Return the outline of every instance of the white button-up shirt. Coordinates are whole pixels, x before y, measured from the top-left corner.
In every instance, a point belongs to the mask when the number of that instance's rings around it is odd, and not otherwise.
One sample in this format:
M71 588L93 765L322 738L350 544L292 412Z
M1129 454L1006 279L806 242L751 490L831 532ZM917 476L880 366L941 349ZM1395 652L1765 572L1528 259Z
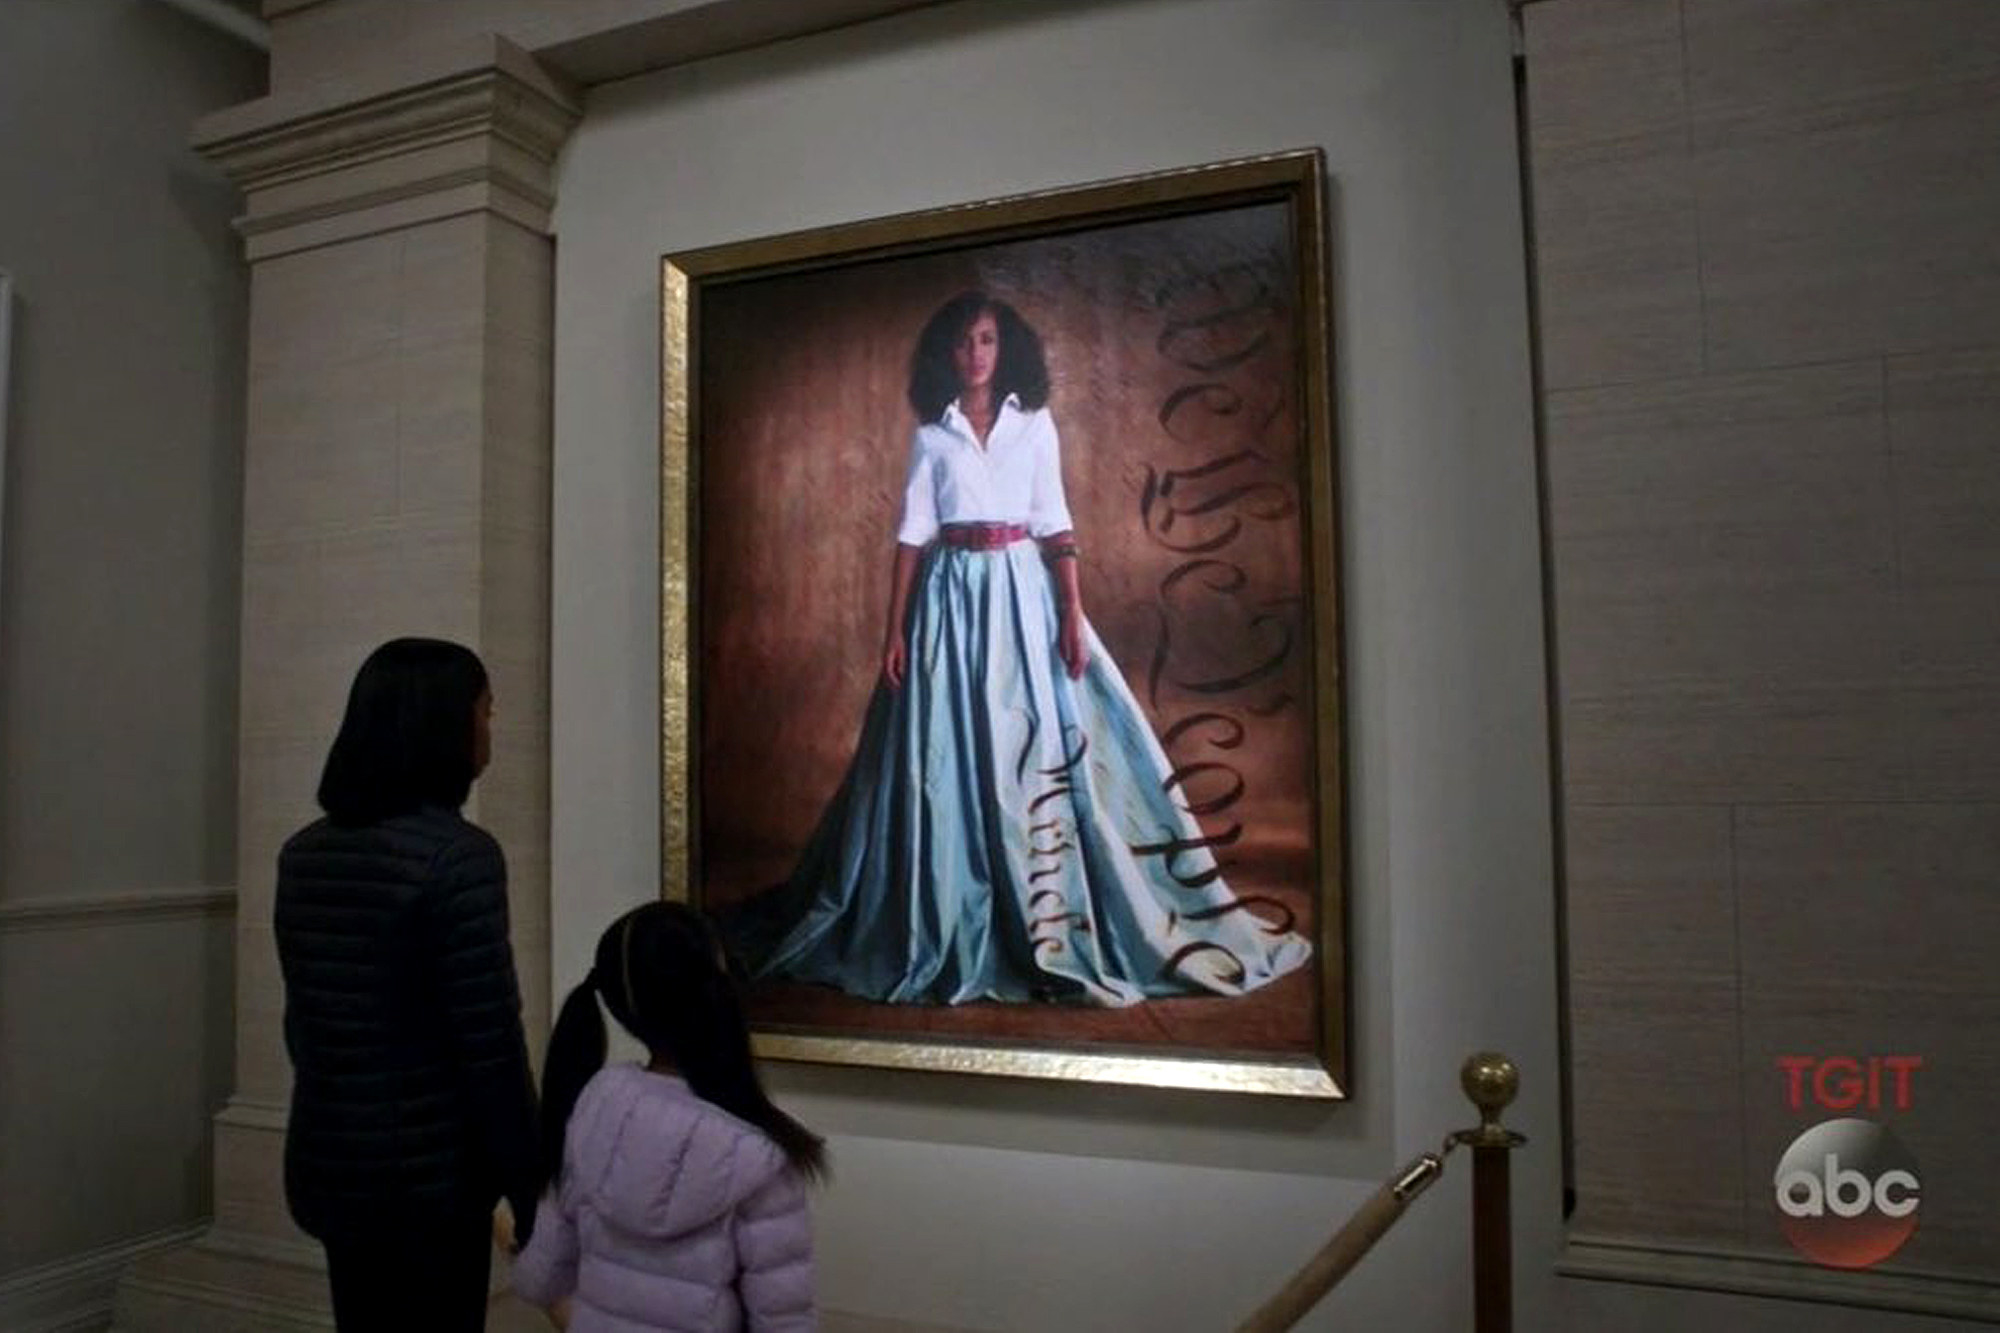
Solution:
M1057 431L1047 407L1023 412L1016 396L1010 393L1002 402L983 448L955 400L936 422L919 425L915 431L898 535L899 543L920 547L934 540L942 524L962 522L1025 523L1036 539L1069 530L1072 524L1063 489Z

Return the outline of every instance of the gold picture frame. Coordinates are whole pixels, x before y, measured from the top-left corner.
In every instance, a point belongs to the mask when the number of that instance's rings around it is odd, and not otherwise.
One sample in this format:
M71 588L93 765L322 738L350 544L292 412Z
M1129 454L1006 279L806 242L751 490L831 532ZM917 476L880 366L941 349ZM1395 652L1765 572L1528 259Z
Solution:
M753 881L748 846L777 857L786 838L737 831L738 812L766 805L742 779L748 768L770 790L795 771L741 732L788 736L772 712L812 713L831 696L865 691L873 652L853 645L856 601L881 611L878 587L803 598L769 592L787 565L801 581L893 549L876 524L903 453L843 407L896 370L882 319L856 311L855 291L886 310L938 274L992 274L1034 297L1036 274L1063 274L1074 328L1125 328L1109 344L1068 337L1079 370L1053 392L1111 422L1096 438L1167 441L1190 400L1211 461L1164 469L1107 445L1087 461L1098 484L1078 507L1123 513L1138 498L1143 536L1120 536L1130 550L1163 550L1183 588L1203 579L1245 607L1246 642L1283 642L1285 656L1226 703L1200 694L1179 726L1207 719L1212 746L1265 727L1264 841L1272 901L1311 943L1310 976L1252 1014L1247 997L1158 1001L1161 1031L1223 1031L1212 1040L1069 1036L1086 1011L1052 1005L926 1010L888 1004L819 1022L809 997L783 1022L752 1017L760 1056L827 1063L1333 1099L1349 1096L1341 640L1324 168L1321 152L1308 149L846 224L666 255L661 261L661 846L663 896L715 906L724 872ZM799 686L796 650L724 647L788 632L780 605L840 606L838 628L818 634L848 659L840 689ZM1149 652L1137 627L1124 635L1127 677L1147 676L1152 700L1183 687L1165 647L1167 610L1152 609L1162 627ZM1173 770L1192 809L1240 799L1243 774L1211 755ZM1255 615L1212 542L1255 540L1278 581ZM1249 399L1227 380L1247 364L1259 367L1263 429L1283 447L1231 446ZM1158 356L1192 377L1165 397L1152 435L1138 410L1108 408L1151 388ZM840 466L843 480L791 495L794 472ZM1154 576L1086 565L1085 576L1114 591ZM776 538L737 537L779 507L792 516ZM1140 626L1139 602L1108 595L1098 604ZM1164 743L1194 744L1159 710L1150 720ZM1186 317L1158 313L1182 298L1213 301ZM775 682L747 704L746 670ZM806 366L821 379L795 390L787 366ZM1197 780L1218 783L1208 799L1189 796ZM1142 337L1158 328L1152 360Z

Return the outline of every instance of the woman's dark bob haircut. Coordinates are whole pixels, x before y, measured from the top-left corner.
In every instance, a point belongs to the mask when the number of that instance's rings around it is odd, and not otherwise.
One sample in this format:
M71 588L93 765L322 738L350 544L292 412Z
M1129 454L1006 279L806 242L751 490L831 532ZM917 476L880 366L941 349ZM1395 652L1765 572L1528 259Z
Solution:
M456 810L465 802L475 775L475 707L488 686L488 676L477 654L456 642L404 637L381 645L364 661L353 682L342 723L328 755L316 797L323 810L338 825L365 825L433 805Z
M1047 404L1050 382L1040 337L1010 304L973 289L955 296L932 315L919 336L912 358L908 397L920 423L936 422L962 389L952 352L965 330L982 314L993 314L999 335L999 354L991 387L995 408L1009 394L1015 395L1024 411L1033 411Z

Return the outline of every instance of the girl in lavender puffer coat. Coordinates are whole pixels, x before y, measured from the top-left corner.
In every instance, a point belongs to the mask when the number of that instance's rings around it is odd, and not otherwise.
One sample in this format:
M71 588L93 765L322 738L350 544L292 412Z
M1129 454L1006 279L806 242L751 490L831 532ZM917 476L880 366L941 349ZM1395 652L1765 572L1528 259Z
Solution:
M544 1154L552 1189L537 1211L532 1240L514 1263L513 1289L574 1333L675 1331L809 1331L815 1327L810 1228L804 1182L825 1170L822 1141L771 1103L755 1075L744 1013L713 926L686 905L656 901L615 920L599 941L591 974L566 999L552 1035L544 1072ZM648 1064L604 1067L607 1041L598 999L652 1056Z

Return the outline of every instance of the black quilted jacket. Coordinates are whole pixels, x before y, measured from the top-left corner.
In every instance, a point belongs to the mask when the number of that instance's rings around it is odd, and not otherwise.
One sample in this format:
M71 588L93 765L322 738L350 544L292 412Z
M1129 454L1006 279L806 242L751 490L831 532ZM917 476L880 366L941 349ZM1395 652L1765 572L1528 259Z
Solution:
M535 1104L509 937L504 859L495 839L451 810L431 809L364 827L341 827L322 819L291 837L279 855L274 927L286 994L284 1032L295 1075L284 1159L288 1202L300 1227L323 1240L358 1233L380 1236L389 1227L419 1235L429 1223L485 1211L507 1196L519 1221L531 1225L534 1204Z

